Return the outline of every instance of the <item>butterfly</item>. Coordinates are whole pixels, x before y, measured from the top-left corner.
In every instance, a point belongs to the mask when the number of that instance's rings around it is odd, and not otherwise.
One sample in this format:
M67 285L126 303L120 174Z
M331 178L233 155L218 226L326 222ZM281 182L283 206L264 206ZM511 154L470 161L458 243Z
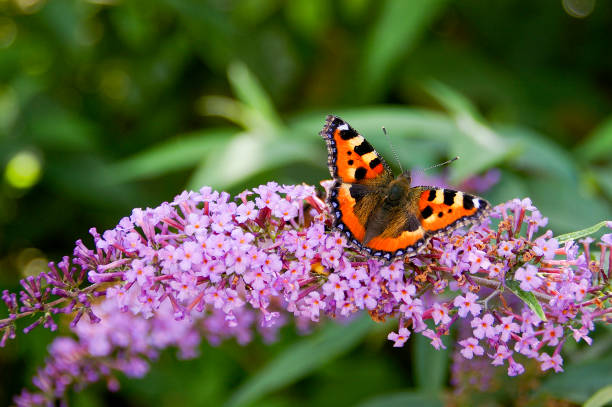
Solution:
M389 166L368 141L341 118L329 114L320 135L326 140L328 152L328 166L334 181L327 198L331 211L334 227L342 232L354 246L370 256L390 261L419 253L433 237L448 234L459 227L480 221L489 211L490 205L486 200L456 190L425 186L411 187L411 177L407 171L395 177Z

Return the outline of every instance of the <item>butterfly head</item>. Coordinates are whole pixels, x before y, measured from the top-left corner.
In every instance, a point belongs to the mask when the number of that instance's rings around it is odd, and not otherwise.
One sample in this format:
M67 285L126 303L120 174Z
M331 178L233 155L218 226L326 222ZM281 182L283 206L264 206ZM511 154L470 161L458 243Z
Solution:
M410 170L404 170L398 177L398 179L401 179L408 183L408 186L410 186L412 182Z

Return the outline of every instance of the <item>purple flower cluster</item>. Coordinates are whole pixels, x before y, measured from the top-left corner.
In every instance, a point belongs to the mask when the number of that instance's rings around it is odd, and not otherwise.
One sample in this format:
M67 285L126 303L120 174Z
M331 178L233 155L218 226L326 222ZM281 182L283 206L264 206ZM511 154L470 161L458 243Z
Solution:
M15 321L28 316L39 318L26 331L40 324L55 330L55 314L75 315L71 325L78 339L60 338L51 345L49 360L33 381L38 392L25 392L15 400L19 406L38 405L63 397L68 387L105 378L112 390L118 386L113 371L140 377L161 348L177 346L183 357L192 357L202 337L214 344L231 337L244 344L250 341L255 327L266 340L271 340L290 315L302 326L318 322L322 316L348 316L365 309L375 321L396 317L400 326L387 337L397 346L403 346L414 332L426 336L436 348L445 347L441 339L457 321L468 325L468 334L456 340L463 358L479 358L494 366L505 365L510 376L524 372L520 359L537 359L542 370L562 371L561 347L569 336L589 343L594 321L607 320L612 309L606 302L612 295L605 287L609 278L612 240L608 234L598 243L602 254L598 261L591 260L589 249L592 241L584 240L581 247L572 240L561 246L549 231L536 237L537 230L548 222L525 198L494 207L491 217L498 220L494 228L488 218L481 225L432 240L430 247L420 255L388 264L368 258L352 249L338 232L329 230L330 222L326 207L310 185L280 186L272 182L231 198L205 187L198 192L186 192L154 209L136 209L115 228L100 235L92 228L95 248L90 250L79 240L72 258L67 258L40 276L23 281L20 296L3 292L10 317L0 321L4 341L15 336Z

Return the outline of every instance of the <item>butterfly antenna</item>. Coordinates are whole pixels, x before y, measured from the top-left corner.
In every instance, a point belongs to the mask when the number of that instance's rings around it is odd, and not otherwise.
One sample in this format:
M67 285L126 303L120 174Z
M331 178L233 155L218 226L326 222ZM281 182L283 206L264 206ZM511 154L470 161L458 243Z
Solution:
M442 166L449 164L459 159L460 158L459 156L455 156L455 157L449 160L442 163L437 164L427 168L422 171L425 171Z
M387 132L385 127L383 125L382 130L383 132L388 139L390 145L395 158L398 163L398 164L402 174L404 171L400 162L399 157L391 141L391 139Z

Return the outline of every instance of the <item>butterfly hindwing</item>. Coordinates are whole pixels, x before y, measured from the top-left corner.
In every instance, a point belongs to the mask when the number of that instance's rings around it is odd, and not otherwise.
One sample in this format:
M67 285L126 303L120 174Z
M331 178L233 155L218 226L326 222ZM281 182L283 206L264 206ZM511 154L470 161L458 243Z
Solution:
M345 233L350 240L355 244L363 240L365 236L365 229L369 216L376 208L382 204L384 197L381 192L376 189L366 185L345 183L336 180L330 192L329 199L330 204L334 212L334 225Z
M347 183L356 183L374 185L384 185L393 179L393 175L388 165L380 155L375 151L370 143L347 123L343 120L335 116L329 115L321 134L327 143L328 151L328 166L334 179Z

